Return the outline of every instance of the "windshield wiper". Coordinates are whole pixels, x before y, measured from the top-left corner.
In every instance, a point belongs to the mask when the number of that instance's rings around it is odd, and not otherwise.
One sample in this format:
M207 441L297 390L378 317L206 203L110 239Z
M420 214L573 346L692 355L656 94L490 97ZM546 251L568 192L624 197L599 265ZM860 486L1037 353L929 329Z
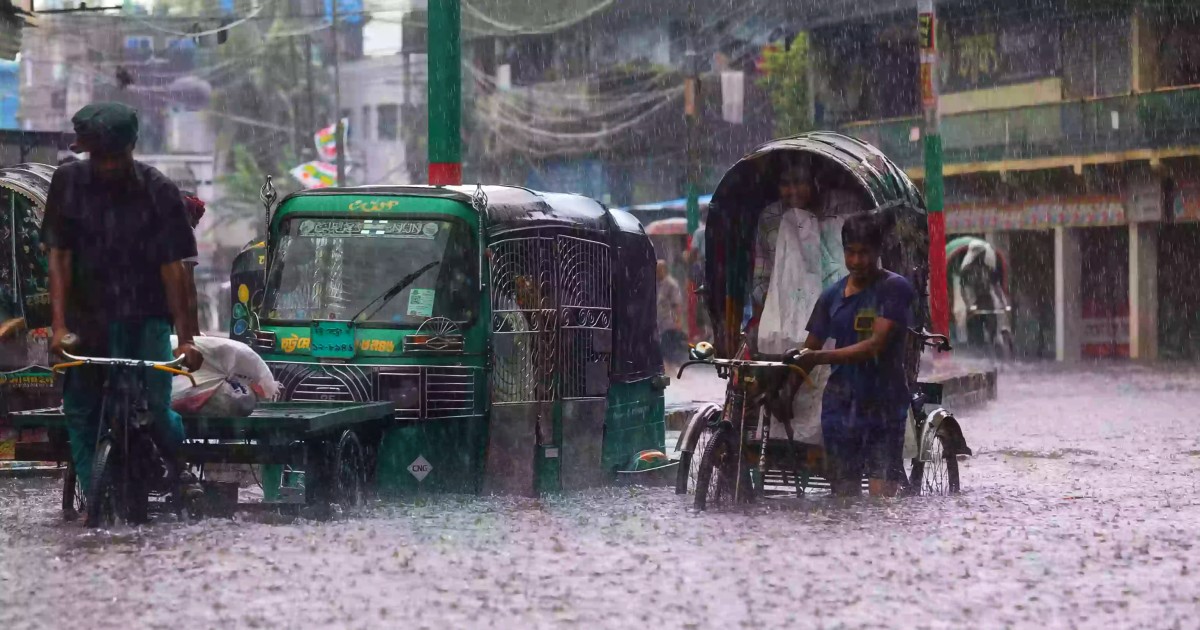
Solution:
M403 277L384 293L374 299L366 305L349 321L354 322L358 321L363 314L377 302L381 303L364 319L370 319L392 299L423 274L441 263L436 260L429 263L417 270Z

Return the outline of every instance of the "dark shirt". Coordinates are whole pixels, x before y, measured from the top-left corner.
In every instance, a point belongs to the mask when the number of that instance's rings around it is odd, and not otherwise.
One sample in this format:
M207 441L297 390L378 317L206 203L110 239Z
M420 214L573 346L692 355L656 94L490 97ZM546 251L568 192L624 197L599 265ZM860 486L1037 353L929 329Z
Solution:
M905 340L910 323L915 290L903 276L884 270L872 285L852 296L844 297L848 277L842 279L822 292L807 326L809 332L821 339L834 339L837 348L844 348L869 339L872 334L875 316L894 322L896 326L880 356L861 363L833 366L826 390L826 396L851 397L861 405L905 405L909 399L908 383L904 367L906 347Z
M197 256L196 244L181 194L174 182L152 167L135 161L130 175L108 183L95 177L87 160L60 166L53 176L48 194L43 229L43 241L47 247L72 251L73 257L73 277L67 324L77 331L80 326L95 325L104 327L110 322L137 322L152 318L170 318L166 293L161 277L161 265Z

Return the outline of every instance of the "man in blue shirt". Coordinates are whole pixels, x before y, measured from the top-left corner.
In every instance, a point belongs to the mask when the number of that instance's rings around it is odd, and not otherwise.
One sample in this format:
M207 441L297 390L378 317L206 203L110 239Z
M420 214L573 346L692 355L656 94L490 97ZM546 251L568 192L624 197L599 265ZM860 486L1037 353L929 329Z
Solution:
M833 366L822 400L822 432L835 494L858 495L864 470L868 476L871 496L893 496L899 487L896 463L901 460L910 393L904 368L906 347L905 339L910 323L915 291L907 279L880 267L880 256L889 222L883 215L857 215L847 219L842 229L842 245L849 275L824 291L818 300L807 326L808 335L803 348L792 355L791 361L805 370L824 363ZM820 350L829 338L835 339L835 350Z

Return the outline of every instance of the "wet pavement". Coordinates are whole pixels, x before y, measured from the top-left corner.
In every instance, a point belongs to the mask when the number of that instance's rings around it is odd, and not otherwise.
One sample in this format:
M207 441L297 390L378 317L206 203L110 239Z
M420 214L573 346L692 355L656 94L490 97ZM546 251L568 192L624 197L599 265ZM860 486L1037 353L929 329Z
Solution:
M57 490L48 479L0 479L0 627L294 627L525 628L892 627L1197 628L1200 616L1200 372L1195 367L1111 365L1085 370L1042 365L1005 369L1000 376L1000 400L961 418L975 458L962 462L963 495L835 504L827 499L773 503L735 512L696 514L668 489L610 489L544 500L438 496L375 508L367 514L332 522L280 521L250 516L192 524L162 523L140 529L92 533L58 521ZM719 391L720 383L699 378L676 385L675 398Z

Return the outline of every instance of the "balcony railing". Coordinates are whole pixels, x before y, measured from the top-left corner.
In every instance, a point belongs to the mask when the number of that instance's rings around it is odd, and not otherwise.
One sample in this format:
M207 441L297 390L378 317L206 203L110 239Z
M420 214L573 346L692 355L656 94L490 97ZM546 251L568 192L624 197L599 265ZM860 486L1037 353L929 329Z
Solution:
M1078 101L1069 101L1008 109L973 112L943 116L941 126L946 167L979 165L978 170L993 170L984 164L1051 158L1069 158L1147 150L1170 154L1173 148L1183 152L1200 146L1200 87L1193 87ZM923 167L922 117L844 124L841 131L875 145L904 169Z

